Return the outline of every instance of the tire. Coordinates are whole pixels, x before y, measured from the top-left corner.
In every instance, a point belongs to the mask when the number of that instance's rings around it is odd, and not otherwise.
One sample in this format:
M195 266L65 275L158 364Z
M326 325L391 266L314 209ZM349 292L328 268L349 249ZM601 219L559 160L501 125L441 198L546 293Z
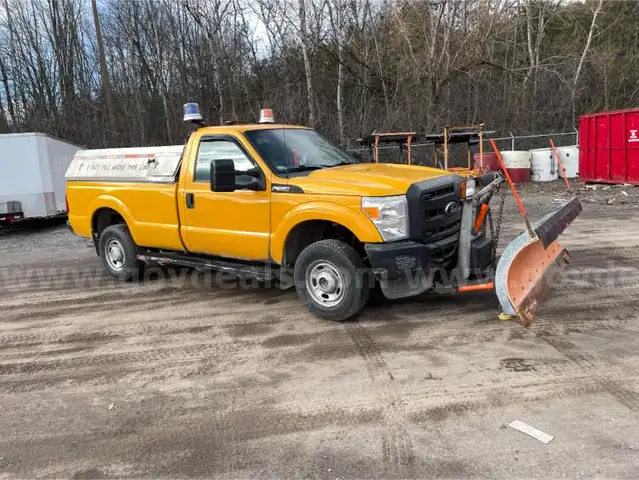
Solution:
M129 281L142 278L144 266L144 262L137 260L136 256L138 249L132 238L126 225L122 224L118 224L109 226L102 231L99 241L99 255L105 270L109 275L122 281Z
M306 247L299 256L294 267L294 278L297 291L300 298L311 313L320 318L333 321L344 321L354 316L362 310L369 297L371 273L355 250L347 244L338 240L329 239L316 242Z

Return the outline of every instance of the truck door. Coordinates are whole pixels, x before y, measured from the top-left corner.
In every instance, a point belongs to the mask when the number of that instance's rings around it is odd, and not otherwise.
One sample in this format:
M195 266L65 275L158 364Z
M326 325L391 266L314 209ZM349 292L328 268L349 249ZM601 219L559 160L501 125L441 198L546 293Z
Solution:
M186 248L192 252L232 258L252 260L268 260L270 226L270 183L267 175L265 190L238 190L231 192L213 192L210 188L210 162L216 159L233 159L236 171L245 171L259 166L239 140L231 135L212 135L193 139L196 143L191 147L198 150L188 156L196 160L185 170L187 177L180 182L183 187L178 196L180 215L182 219L182 232Z

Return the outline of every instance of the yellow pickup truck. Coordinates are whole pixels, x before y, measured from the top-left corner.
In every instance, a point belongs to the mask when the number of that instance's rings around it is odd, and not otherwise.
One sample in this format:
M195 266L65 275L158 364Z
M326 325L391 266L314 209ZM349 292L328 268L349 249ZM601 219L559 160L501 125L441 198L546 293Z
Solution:
M463 272L454 280L458 285L494 265L493 245L483 226L473 229L480 203L490 200L478 198L469 210L462 208L464 199L476 193L479 184L443 170L418 166L362 163L311 128L273 123L268 110L260 123L204 126L197 109L187 103L185 118L197 124L184 146L87 150L78 152L66 173L70 228L78 235L92 239L106 272L125 281L137 277L147 262L229 271L241 277L252 277L262 281L291 279L306 307L319 318L341 321L356 315L366 304L371 293L394 299L414 295L432 288L435 281L443 281L431 272L450 272L461 266Z

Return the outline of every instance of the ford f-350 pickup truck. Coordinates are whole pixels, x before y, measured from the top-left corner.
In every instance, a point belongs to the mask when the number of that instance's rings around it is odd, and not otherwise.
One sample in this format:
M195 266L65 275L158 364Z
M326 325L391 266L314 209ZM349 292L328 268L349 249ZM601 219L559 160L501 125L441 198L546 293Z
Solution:
M185 118L199 123L183 146L90 150L78 151L66 175L70 227L78 235L92 239L106 272L115 277L129 281L139 275L146 262L223 270L265 281L292 276L298 295L311 312L321 318L340 321L356 315L366 304L372 291L392 299L415 295L433 287L436 276L426 274L435 270L446 272L461 267L462 275L455 280L463 282L494 265L493 246L483 227L462 229L462 222L472 225L480 208L463 209L463 200L481 186L454 173L429 167L389 164L363 164L311 128L273 123L268 110L262 123L203 126L197 109L188 111Z

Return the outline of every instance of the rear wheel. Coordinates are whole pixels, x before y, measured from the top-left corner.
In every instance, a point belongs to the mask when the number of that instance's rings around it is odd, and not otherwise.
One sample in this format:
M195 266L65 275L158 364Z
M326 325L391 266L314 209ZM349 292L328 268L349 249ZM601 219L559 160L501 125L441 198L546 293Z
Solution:
M140 278L143 272L144 262L137 260L137 253L138 249L131 236L126 225L120 224L107 227L103 230L100 236L99 243L99 253L105 270L112 276L123 281L130 281L135 278Z
M357 314L367 302L369 294L371 273L355 250L349 245L338 240L329 239L315 242L304 249L298 257L294 270L295 285L299 296L311 313L321 318L336 321L343 321Z

